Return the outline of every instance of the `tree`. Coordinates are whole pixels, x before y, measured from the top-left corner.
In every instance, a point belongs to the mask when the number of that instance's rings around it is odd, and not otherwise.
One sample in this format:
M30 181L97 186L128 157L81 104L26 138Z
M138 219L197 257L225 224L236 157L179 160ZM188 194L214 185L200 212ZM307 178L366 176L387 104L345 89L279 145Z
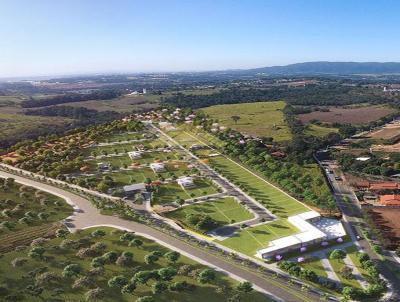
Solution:
M69 278L77 276L81 273L82 270L79 264L70 264L66 266L65 266L62 273L63 276Z
M332 251L329 256L330 259L344 259L346 257L346 253L342 250L338 249L336 249Z
M91 266L92 268L96 268L103 267L106 261L104 257L102 255L101 257L97 257L93 258L91 262Z
M103 258L105 263L113 263L117 260L118 256L118 253L114 251L110 251L102 255L102 259Z
M134 237L134 233L128 232L126 232L120 236L120 241L124 241L123 242L127 241L131 241L133 240L135 236Z
M119 276L115 276L108 280L108 286L112 288L122 288L124 286L128 284L128 280L125 276L121 275L117 275Z
M91 233L92 237L97 238L103 237L107 234L106 233L105 231L101 229L98 229L96 230Z
M151 253L146 255L145 255L144 259L146 264L152 264L158 260L159 258L159 257Z
M133 280L141 284L147 284L147 282L151 279L153 275L151 271L139 271L134 275Z
M167 268L162 268L158 270L158 274L161 279L161 280L168 281L172 280L173 277L177 275L177 270L171 267L165 267Z
M65 238L69 233L69 231L64 229L58 229L56 232L56 236L59 238Z
M155 282L152 286L152 290L153 294L159 294L163 292L168 289L167 283L159 281L157 282Z
M133 262L133 253L125 251L126 252L123 252L121 256L116 260L116 264L122 266L128 266L132 264Z
M179 253L175 251L170 251L172 252L168 252L164 255L166 259L170 262L174 263L175 264L178 260L180 257L180 253Z
M353 271L350 267L346 266L343 266L340 270L339 272L342 277L346 279L352 279L353 277Z
M86 292L85 295L85 300L88 301L94 301L101 300L104 296L104 290L100 288L94 288L96 289L91 289Z
M121 293L126 294L133 294L134 290L135 292L136 287L136 283L134 282L129 282L129 283L123 286L121 290Z
M35 259L43 259L43 255L45 251L45 249L43 247L39 246L35 246L29 251L28 256Z
M143 245L143 241L142 241L139 239L134 239L130 241L129 246L141 247Z
M237 123L240 119L241 117L237 115L233 115L232 117L231 115L231 119L235 122L236 125Z
M61 281L61 277L57 274L54 272L44 272L36 276L36 286L43 286L48 285Z
M24 265L28 262L28 259L23 257L18 257L14 259L11 263L13 267L20 267Z
M210 269L203 269L205 270L201 271L198 277L198 281L201 283L211 283L214 279L215 281L215 271Z
M251 292L253 290L253 286L250 282L246 281L239 283L238 287L237 285L237 290L245 293Z

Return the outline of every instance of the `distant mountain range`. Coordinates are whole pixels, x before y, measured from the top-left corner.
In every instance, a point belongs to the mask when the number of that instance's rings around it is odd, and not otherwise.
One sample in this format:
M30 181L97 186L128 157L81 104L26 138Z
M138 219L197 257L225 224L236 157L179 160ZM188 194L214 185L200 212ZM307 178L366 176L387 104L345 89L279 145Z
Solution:
M299 63L282 66L275 66L258 68L246 70L246 72L255 73L264 73L270 75L315 75L319 74L324 75L330 74L335 75L364 74L400 74L400 62L381 62L383 63L375 62L335 62L319 61L317 62L309 62Z

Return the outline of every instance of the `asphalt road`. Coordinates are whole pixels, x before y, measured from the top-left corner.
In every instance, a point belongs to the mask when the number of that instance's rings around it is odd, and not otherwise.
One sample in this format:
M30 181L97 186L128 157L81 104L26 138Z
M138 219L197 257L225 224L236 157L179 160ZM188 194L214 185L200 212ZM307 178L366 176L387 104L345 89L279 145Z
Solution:
M390 282L392 286L392 295L387 301L391 301L396 302L400 301L400 280L389 266L393 268L400 267L398 263L389 253L385 253L384 256L387 262L386 264L382 263L380 257L373 251L369 242L365 239L357 240L355 236L359 235L362 239L362 234L359 226L362 221L359 217L361 217L361 213L360 206L353 190L347 183L343 175L335 161L329 160L323 161L323 169L327 168L334 173L330 173L325 170L325 173L331 185L335 199L343 215L343 224L347 232L351 237L354 243L360 247L365 252L369 255L371 259L375 261L379 267L380 271L384 278ZM335 177L340 177L341 180L336 180Z
M103 215L86 199L71 192L23 177L0 171L0 177L12 177L18 182L53 194L63 198L75 208L74 214L65 221L68 228L73 231L77 229L83 229L98 226L110 226L135 232L140 235L144 236L181 253L199 262L221 271L238 280L246 280L252 283L256 290L264 293L271 298L278 301L293 302L297 302L320 301L320 296L312 292L301 292L298 287L290 287L281 279L276 279L263 277L250 271L246 268L230 262L211 254L204 250L193 246L146 225L112 216Z

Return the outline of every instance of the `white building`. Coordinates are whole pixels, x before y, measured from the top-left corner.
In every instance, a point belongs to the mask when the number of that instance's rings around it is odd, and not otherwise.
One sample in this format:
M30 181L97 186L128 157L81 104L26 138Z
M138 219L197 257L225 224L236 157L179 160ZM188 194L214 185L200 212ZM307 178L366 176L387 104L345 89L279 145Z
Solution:
M164 172L165 171L165 167L164 163L151 163L150 166L151 169L156 173Z
M131 151L133 152L128 152L128 157L129 155L130 159L134 160L135 159L140 159L142 157L142 153L139 151Z
M177 179L177 182L183 189L188 188L193 188L195 185L192 177L181 177Z
M318 243L327 240L334 239L345 236L346 233L340 221L333 219L322 218L318 212L314 211L310 211L289 217L288 221L296 227L300 232L294 235L284 237L271 241L268 247L257 251L256 256L265 259L269 259L276 255L299 249L302 247Z
M135 184L124 186L123 188L124 192L128 195L135 194L140 192L144 192L146 189L146 185L143 183L137 183L139 184Z

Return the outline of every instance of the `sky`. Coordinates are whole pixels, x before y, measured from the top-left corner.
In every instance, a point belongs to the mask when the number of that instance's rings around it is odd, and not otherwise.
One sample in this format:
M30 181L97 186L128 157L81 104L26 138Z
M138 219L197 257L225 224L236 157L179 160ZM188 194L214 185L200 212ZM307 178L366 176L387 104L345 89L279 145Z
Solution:
M345 0L179 0L0 0L0 77L105 73L119 73L216 70L259 67L310 61L400 61L400 1Z

